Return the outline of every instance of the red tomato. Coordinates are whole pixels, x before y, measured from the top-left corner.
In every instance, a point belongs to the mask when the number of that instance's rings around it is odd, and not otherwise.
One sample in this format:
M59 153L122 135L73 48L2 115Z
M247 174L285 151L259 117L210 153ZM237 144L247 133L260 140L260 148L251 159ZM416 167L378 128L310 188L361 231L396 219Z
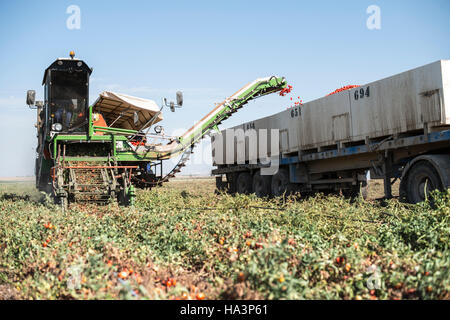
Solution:
M204 300L205 299L205 295L203 293L199 293L196 295L196 299L199 300Z

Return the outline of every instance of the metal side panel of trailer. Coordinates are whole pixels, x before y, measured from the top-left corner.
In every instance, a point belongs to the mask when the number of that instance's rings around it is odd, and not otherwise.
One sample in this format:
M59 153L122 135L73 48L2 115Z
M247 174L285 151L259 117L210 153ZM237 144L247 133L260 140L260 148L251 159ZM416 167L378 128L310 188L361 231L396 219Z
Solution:
M306 154L299 156L280 157L280 166L295 165L301 163L307 163L311 173L327 172L356 169L371 169L373 164L378 158L378 154L382 154L386 151L395 151L397 160L401 159L405 159L437 150L450 154L450 130L417 135L408 137L387 140L380 142L376 142L364 145L347 147L339 150L330 150ZM211 174L218 175L238 171L253 170L262 167L266 167L269 165L239 164L241 165L225 165L213 170Z
M326 149L340 149L344 146L357 143L365 144L367 140L376 140L392 135L401 135L410 136L426 132L440 131L450 129L450 96L450 60L442 60L349 90L321 98L265 118L254 120L230 129L278 129L280 137L280 153L286 156L305 151L309 153ZM226 156L233 150L236 162L238 149L236 144L243 144L241 140L235 138L233 142L227 142L224 152ZM248 143L246 141L245 154L241 155L247 161L251 160ZM220 163L219 159L213 154L213 163ZM269 148L268 156L272 155Z
M251 161L256 161L260 150L260 137L266 138L266 147L267 155L271 156L272 152L271 147L271 129L279 129L279 145L281 153L287 153L298 152L300 144L298 131L300 128L298 125L298 109L289 109L273 115L250 122L228 129L231 134L229 137L226 129L217 134L213 134L211 138L214 145L215 139L223 139L221 153L213 149L212 152L213 164L232 163L236 163L240 160ZM250 152L250 147L256 148L254 153ZM260 131L266 129L267 135ZM223 155L223 159L217 155Z
M423 129L425 124L429 128L438 127L444 125L450 125L450 103L446 104L445 98L449 97L450 61L442 60L391 77L367 84L359 88L348 91L351 111L351 135L353 141L363 140L367 137L373 138Z

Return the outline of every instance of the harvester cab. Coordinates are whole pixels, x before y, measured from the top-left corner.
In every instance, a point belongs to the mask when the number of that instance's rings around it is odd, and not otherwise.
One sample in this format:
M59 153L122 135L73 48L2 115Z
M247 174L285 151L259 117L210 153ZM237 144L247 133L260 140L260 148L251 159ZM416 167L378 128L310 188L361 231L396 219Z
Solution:
M89 80L92 70L83 60L75 59L72 51L69 58L59 58L45 70L43 81L44 89L44 102L35 102L35 91L27 91L27 103L30 108L37 109L37 121L38 141L35 171L37 189L51 194L57 203L61 203L64 207L71 201L105 202L116 198L124 205L133 204L135 196L135 187L146 188L158 186L172 178L185 166L194 146L213 129L217 130L219 124L251 100L286 88L286 79L274 76L258 79L249 83L217 106L182 136L174 137L165 135L161 125L154 126L163 119L162 109L166 107L173 111L183 105L183 96L181 92L176 92L176 102L169 102L165 98L161 107L153 101L118 93L107 91L102 92L93 104L89 105ZM163 176L163 161L180 155L179 163L168 173ZM152 127L155 133L149 133Z
M34 103L33 99L34 91L29 91L27 95L27 104L30 106L35 105L38 109L42 107L41 121L39 121L40 127L46 132L85 133L87 130L88 120L89 78L92 71L84 61L74 58L73 52L71 52L71 58L59 58L55 61L45 70L42 84L44 85L44 103Z

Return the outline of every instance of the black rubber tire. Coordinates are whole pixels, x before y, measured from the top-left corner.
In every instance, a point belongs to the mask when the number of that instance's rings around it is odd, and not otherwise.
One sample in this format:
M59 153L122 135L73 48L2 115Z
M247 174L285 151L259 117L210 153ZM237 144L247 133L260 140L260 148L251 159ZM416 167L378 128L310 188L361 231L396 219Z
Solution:
M234 194L236 193L237 183L237 173L227 173L226 176L227 186L228 184L227 192L230 194Z
M342 192L343 196L348 198L355 199L361 195L363 199L367 199L368 195L368 187L367 183L360 182L358 185L353 186L349 189L342 190Z
M53 187L51 183L47 183L45 184L41 184L39 190L44 192L50 195L53 193Z
M130 202L129 196L127 195L123 189L121 189L117 195L117 199L120 206L129 206Z
M242 172L238 175L236 183L236 192L240 194L251 194L252 192L252 182L253 182L251 174L248 172Z
M66 196L54 196L54 203L59 206L60 206L63 211L68 209L68 197Z
M261 173L259 170L254 174L253 179L253 192L259 197L270 197L271 195L271 190L272 176L268 175L261 175Z
M219 193L225 191L227 187L227 183L222 180L222 177L218 176L220 177L216 177L216 193Z
M415 204L426 200L425 193L428 195L431 191L438 189L442 191L442 183L439 175L436 171L432 165L425 161L420 161L415 163L409 171L407 176L406 193L406 198L407 202ZM426 192L425 189L425 184L426 186Z
M287 170L283 168L280 168L276 174L272 176L271 191L273 197L278 197L283 195L284 194L289 195L290 193L291 186L290 185L289 175Z

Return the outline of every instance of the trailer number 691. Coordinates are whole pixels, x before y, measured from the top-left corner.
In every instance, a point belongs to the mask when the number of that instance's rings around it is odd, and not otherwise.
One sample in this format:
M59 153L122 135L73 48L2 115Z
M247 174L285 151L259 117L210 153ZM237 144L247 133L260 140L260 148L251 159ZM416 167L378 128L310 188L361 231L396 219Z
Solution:
M355 100L357 100L362 99L366 97L370 97L370 88L369 86L365 88L362 87L357 90L354 92L354 96Z
M294 107L296 108L292 108L291 111L291 116L292 118L296 117L301 116L301 111L300 107Z

